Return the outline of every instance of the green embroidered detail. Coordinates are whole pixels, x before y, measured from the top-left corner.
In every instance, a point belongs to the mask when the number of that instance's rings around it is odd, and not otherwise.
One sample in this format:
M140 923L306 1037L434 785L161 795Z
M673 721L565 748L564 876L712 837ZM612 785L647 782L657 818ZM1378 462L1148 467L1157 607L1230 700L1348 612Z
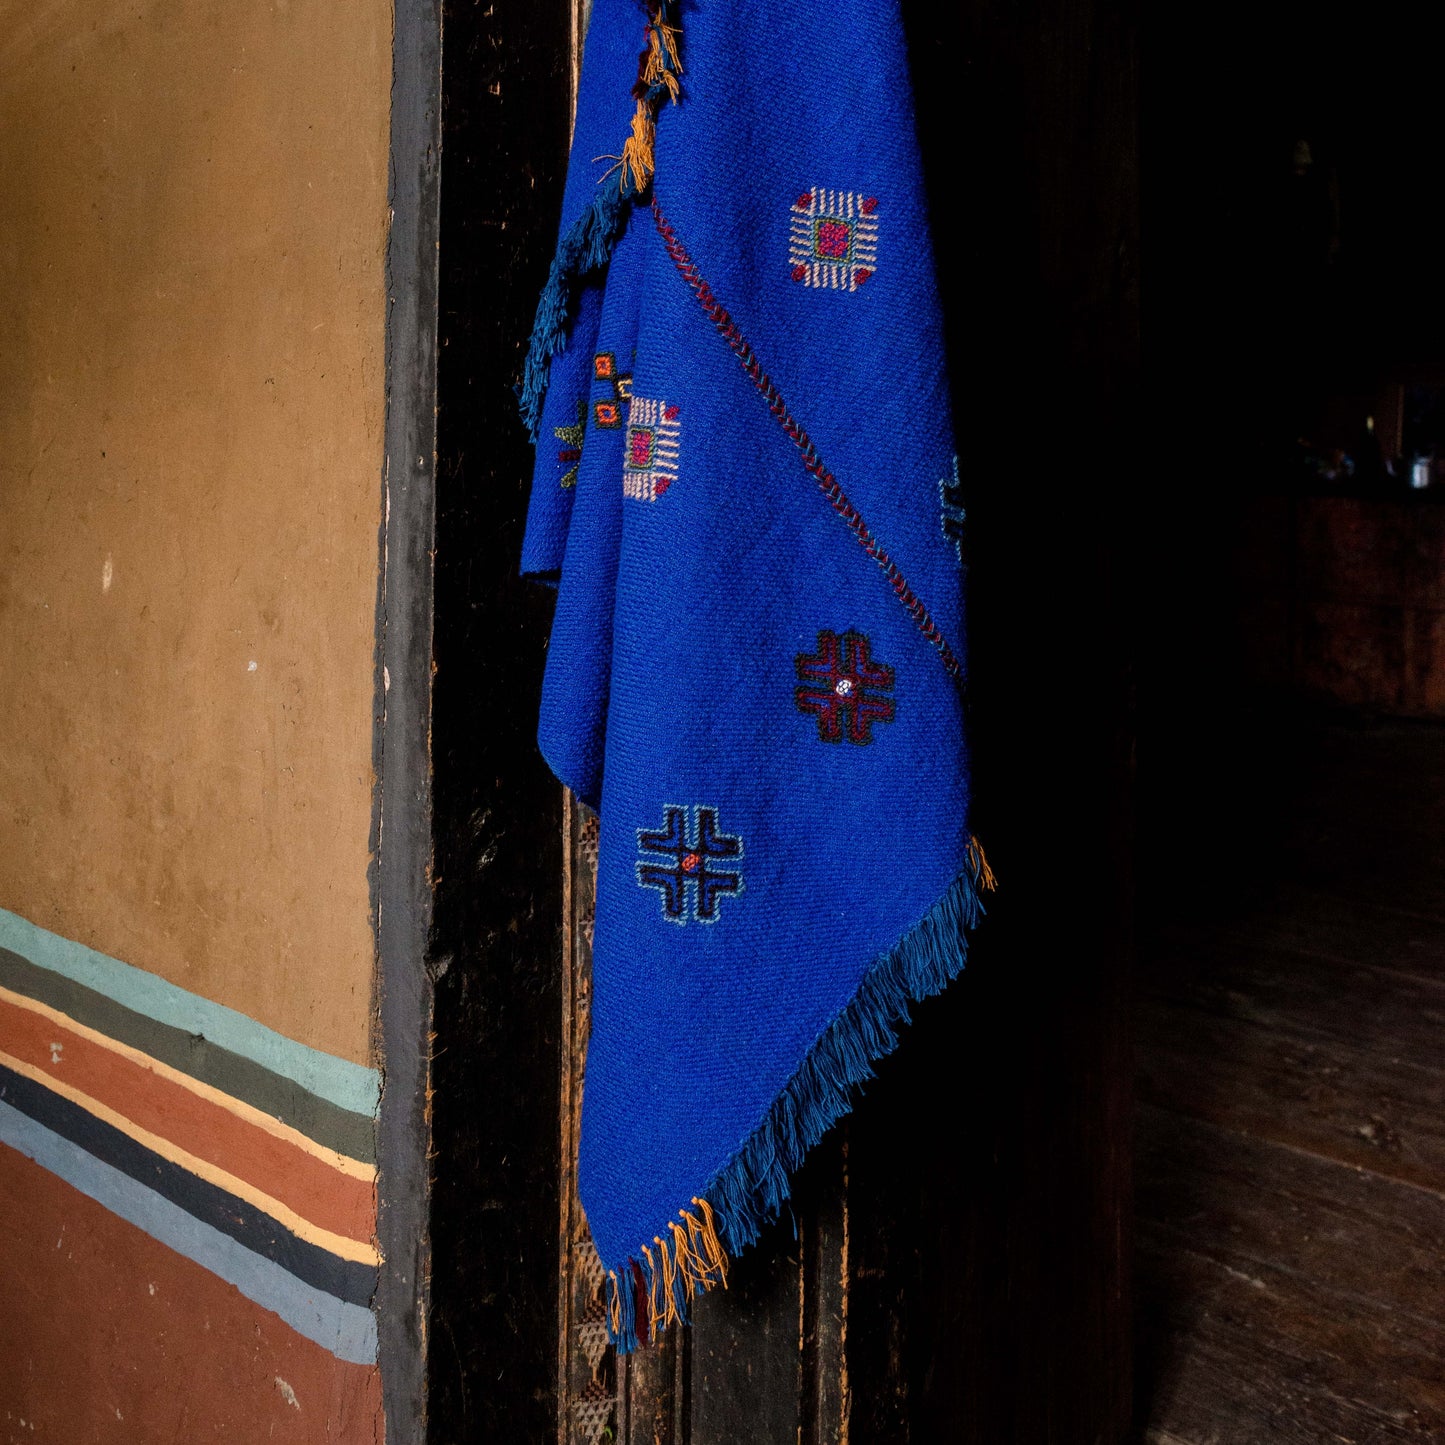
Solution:
M577 480L585 431L586 407L585 402L579 399L576 407L577 421L575 425L567 425L554 428L554 436L564 444L558 455L558 462L571 464L560 480L561 489L573 488Z

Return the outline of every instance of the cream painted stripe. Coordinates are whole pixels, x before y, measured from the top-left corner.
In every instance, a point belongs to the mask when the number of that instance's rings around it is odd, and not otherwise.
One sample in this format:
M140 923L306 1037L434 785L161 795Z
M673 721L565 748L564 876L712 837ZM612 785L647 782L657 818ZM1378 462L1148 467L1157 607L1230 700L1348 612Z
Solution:
M257 1207L298 1237L344 1259L378 1267L382 1260L376 1246L329 1231L304 1219L288 1206L242 1180L138 1126L118 1112L39 1069L0 1051L0 1065L71 1101L151 1151L209 1183Z
M349 1177L374 1184L376 1180L376 1165L351 1158L317 1142L298 1130L250 1104L146 1054L142 1051L91 1028L49 1005L0 986L0 1000L40 1016L149 1070L155 1074L222 1108L279 1139L299 1149ZM52 1076L46 1075L43 1080L49 1085Z
M196 1218L180 1206L0 1100L0 1145L14 1149L131 1225L230 1284L242 1294L342 1360L372 1366L377 1358L376 1319L369 1309L342 1300L295 1277L287 1269Z

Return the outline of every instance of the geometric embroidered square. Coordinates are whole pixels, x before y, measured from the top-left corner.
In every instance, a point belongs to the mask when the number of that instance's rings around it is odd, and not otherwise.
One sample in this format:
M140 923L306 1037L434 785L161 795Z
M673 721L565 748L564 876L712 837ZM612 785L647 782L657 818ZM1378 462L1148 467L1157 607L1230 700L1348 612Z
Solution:
M653 503L668 490L677 477L680 431L677 406L632 395L628 411L624 462L623 497Z
M872 277L876 268L878 225L876 216L878 200L859 193L845 193L816 188L797 197L791 210L789 255L792 279L808 286L853 291Z

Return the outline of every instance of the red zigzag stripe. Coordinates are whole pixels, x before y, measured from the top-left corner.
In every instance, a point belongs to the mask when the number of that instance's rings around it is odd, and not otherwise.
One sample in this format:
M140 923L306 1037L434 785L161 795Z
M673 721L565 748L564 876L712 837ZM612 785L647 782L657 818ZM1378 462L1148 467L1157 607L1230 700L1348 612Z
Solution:
M932 617L846 495L836 477L826 468L806 432L789 410L786 403L725 307L717 300L654 199L652 206L655 221L669 256L715 326L737 356L743 368L801 454L806 467L831 505L847 524L867 554L881 567L890 585L922 633L937 650L948 673L957 680L963 675L961 665Z

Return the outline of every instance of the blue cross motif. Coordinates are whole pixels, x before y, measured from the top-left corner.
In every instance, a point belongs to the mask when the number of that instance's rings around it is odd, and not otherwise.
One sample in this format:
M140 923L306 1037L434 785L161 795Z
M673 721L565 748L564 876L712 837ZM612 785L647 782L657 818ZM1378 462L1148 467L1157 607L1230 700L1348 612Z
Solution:
M703 924L717 921L720 898L743 892L742 872L714 866L718 861L743 859L742 838L718 831L716 808L699 805L692 807L693 827L689 832L687 806L665 805L662 831L637 830L639 852L643 855L635 865L639 885L660 890L663 916L667 921L683 925L692 918Z
M959 472L959 460L956 455L953 460L951 479L946 477L940 480L941 522L943 535L954 547L960 562L964 561L964 524L966 515L963 502L963 488Z

